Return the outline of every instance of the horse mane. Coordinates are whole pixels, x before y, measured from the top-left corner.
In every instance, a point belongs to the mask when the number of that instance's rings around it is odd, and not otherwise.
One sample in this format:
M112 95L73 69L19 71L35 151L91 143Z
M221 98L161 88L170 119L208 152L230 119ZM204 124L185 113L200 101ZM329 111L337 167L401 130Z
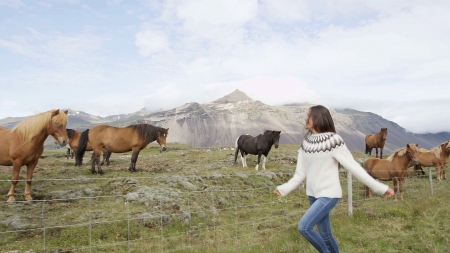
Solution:
M430 150L437 158L440 158L441 153L443 149L444 147L445 149L445 146L450 144L450 142L448 141L442 143Z
M73 138L75 134L76 131L72 129L66 129L67 134L69 138Z
M137 131L139 137L143 139L147 142L150 142L154 140L157 136L158 130L162 129L163 128L152 126L154 125L148 124L143 124L138 124L127 126L132 129L133 133L135 131Z
M407 147L402 147L404 148L397 149L393 154L386 158L387 161L392 162L392 160L396 157L401 157L405 154L407 149L405 148ZM412 145L410 146L414 146L416 145Z
M11 129L11 131L18 134L23 137L25 141L31 141L32 138L39 134L42 130L47 128L47 126L52 119L54 123L67 125L68 121L67 115L62 111L53 117L52 118L52 113L56 110L52 110L40 113L36 115L30 117L21 122Z

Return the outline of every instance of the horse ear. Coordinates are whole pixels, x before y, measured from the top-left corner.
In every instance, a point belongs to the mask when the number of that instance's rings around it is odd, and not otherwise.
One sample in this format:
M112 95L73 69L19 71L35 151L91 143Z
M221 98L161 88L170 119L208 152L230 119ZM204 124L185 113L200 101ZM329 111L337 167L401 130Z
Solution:
M407 145L405 146L409 148L411 146L409 144L405 144Z
M418 147L418 143L416 143L417 148Z
M68 110L66 110L63 112L67 115L68 114Z
M52 117L55 116L59 114L59 109L57 109L52 112Z

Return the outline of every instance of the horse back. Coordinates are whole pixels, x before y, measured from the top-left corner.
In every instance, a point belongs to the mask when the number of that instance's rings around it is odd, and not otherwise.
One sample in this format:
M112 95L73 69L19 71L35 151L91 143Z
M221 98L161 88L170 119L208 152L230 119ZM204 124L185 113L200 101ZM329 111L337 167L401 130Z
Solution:
M134 146L140 145L139 138L132 133L132 129L128 127L117 127L105 125L98 125L90 129L89 134L89 142L94 150L96 149L100 149L104 147L109 150L115 153L121 153L131 151Z
M419 163L419 165L427 167L430 166L435 166L441 164L441 159L436 156L433 152L427 150L427 151L420 150L420 152L416 157Z

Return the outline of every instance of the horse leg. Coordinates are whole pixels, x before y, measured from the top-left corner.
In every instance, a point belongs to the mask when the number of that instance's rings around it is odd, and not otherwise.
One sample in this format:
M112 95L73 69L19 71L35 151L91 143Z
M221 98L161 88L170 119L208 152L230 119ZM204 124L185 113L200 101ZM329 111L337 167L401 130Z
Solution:
M16 186L17 185L20 172L20 167L21 169L22 164L18 164L17 163L13 164L13 173L12 177L11 186L9 191L7 195L7 202L14 202L15 200L14 194Z
M382 159L382 150L384 149L380 148L380 159Z
M378 148L375 148L376 154L376 158L378 158Z
M139 153L140 150L138 148L137 150L135 149L132 153L132 155L130 165L128 170L132 172L136 172L136 167L135 167Z
M101 165L100 158L101 150L97 152L95 150L94 153L94 171L95 169L95 164L97 164L97 169L99 174L103 175L104 173L102 169L101 170Z
M264 171L266 169L265 166L267 160L265 155L263 155L263 160L262 167Z
M247 166L246 161L246 155L242 150L241 153L241 159L243 167L244 168L248 167Z
M436 179L439 181L441 181L441 167L439 166L437 166L435 167L436 171Z
M406 177L401 177L399 180L399 184L400 196L400 200L403 200L403 185L406 179Z
M31 163L27 165L27 178L25 190L24 196L26 201L30 201L32 200L31 193L31 189L33 174L35 168L38 162L38 159L35 160L37 161L34 161Z
M261 155L263 154L259 153L258 152L257 159L257 163L255 167L255 168L257 171L260 163L261 157Z
M397 201L397 196L398 188L397 183L398 185L398 180L397 178L393 178L394 190L394 200Z
M236 164L237 158L238 152L239 154L239 149L236 147L234 159L234 164Z
M112 153L111 151L107 151L106 154L106 165L109 166L110 164L110 160L109 160Z
M93 151L91 159L91 170L92 174L97 174L96 168L96 164L98 164L97 161L97 155L96 153L98 152ZM98 165L98 173L103 174L99 171L101 171L100 165Z

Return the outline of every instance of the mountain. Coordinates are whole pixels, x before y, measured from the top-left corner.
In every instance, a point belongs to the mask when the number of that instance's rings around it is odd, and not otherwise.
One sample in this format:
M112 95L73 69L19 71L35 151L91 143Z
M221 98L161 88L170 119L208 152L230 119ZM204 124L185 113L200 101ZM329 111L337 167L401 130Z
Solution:
M254 136L262 133L265 129L281 131L280 144L299 144L305 132L303 125L307 111L311 104L292 104L280 106L271 106L251 98L239 90L235 91L212 102L201 104L194 102L185 104L167 111L155 112L150 112L144 108L136 112L128 114L113 115L106 117L94 116L84 112L69 110L69 123L66 127L81 131L99 124L105 124L117 126L125 126L138 123L147 123L162 127L169 128L168 142L176 142L196 146L234 146L235 139L242 134L250 134ZM419 147L430 149L445 141L450 140L450 132L431 134L418 134L407 132L395 122L389 121L376 114L369 112L363 112L351 109L336 109L329 108L335 123L336 130L344 139L350 150L356 152L365 152L365 134L377 133L382 127L388 127L388 134L385 146L384 153L388 154L408 143L419 143ZM0 125L10 129L25 118L5 118L0 121ZM55 146L51 142L49 147Z

